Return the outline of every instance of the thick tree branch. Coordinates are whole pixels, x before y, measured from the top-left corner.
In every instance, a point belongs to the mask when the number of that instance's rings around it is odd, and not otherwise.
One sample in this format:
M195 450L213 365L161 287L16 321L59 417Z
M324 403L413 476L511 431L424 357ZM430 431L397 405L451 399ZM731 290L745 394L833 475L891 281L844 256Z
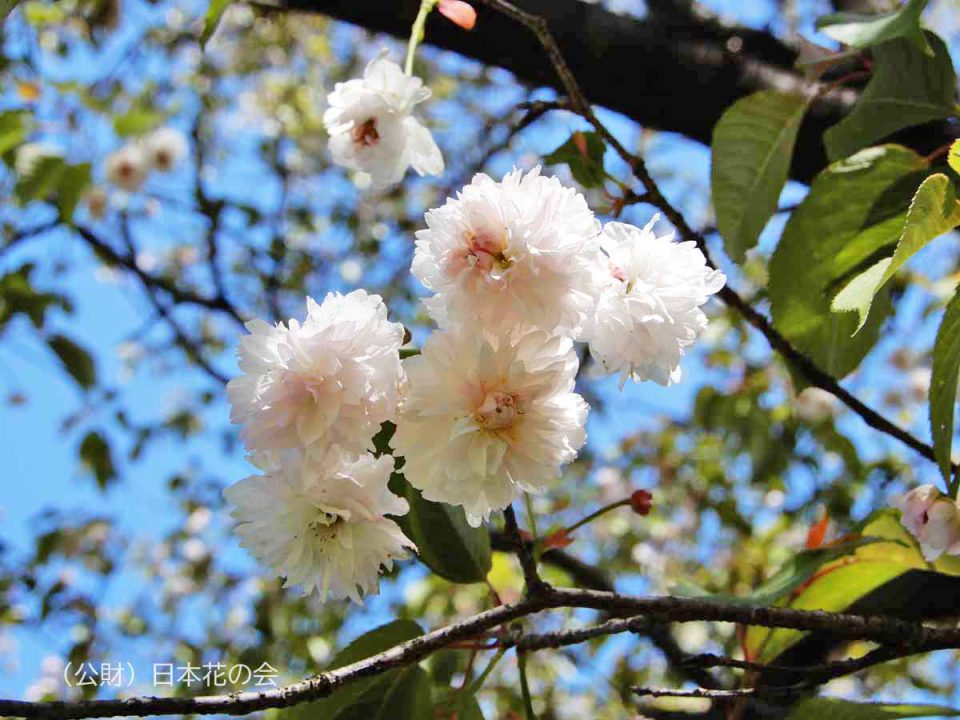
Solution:
M288 707L326 696L338 688L362 678L378 675L392 668L412 665L436 651L521 617L530 616L547 609L581 607L613 612L624 611L635 615L631 620L609 621L605 628L622 627L625 631L636 618L645 617L648 621L671 622L710 621L827 632L850 639L866 639L899 646L951 648L960 647L960 628L939 629L882 617L870 617L786 608L753 608L701 599L664 597L640 597L588 590L547 587L539 594L509 605L503 605L434 631L363 660L275 690L189 698L171 697L165 698L149 697L71 702L29 702L0 699L0 716L54 719L185 714L245 714L263 709Z
M597 5L574 0L523 0L523 13L545 19L568 66L574 69L582 86L588 88L590 101L620 112L646 127L678 133L707 144L720 114L741 96L761 89L796 90L809 89L803 78L792 69L797 52L768 33L740 27L724 26L689 13L654 13L643 19L612 13ZM439 16L430 18L425 36L428 43L513 72L521 81L564 89L549 59L515 20L481 6L476 28L468 34ZM283 8L320 13L405 39L419 6L418 0L400 0L390 4L334 0L278 0ZM790 176L807 183L826 163L822 133L847 113L859 94L854 90L838 90L817 101L801 130ZM949 123L935 123L903 133L898 139L926 154L954 139L956 131Z

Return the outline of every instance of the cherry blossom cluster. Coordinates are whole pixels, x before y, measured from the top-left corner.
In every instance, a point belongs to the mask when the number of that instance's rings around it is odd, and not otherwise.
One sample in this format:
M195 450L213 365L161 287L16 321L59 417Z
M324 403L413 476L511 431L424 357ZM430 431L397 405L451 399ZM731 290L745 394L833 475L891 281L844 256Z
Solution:
M154 131L143 137L132 140L106 158L106 176L108 181L115 186L128 192L135 192L139 190L151 172L170 172L186 155L188 150L187 141L183 134L174 128L164 127Z
M696 244L654 234L654 220L643 229L622 223L600 224L582 194L537 169L512 171L499 182L481 173L445 204L426 213L425 228L417 233L411 273L430 293L423 303L437 327L414 356L400 360L404 328L389 319L381 297L358 290L347 295L331 293L319 304L308 298L306 320L271 325L254 319L239 346L240 375L227 385L232 417L260 472L227 489L243 546L293 584L324 597L360 599L377 590L379 570L416 548L391 518L408 512L407 502L391 493L387 484L395 465L390 455L373 455L373 437L386 421L396 425L391 443L395 456L404 458L403 476L427 500L462 507L468 522L475 527L525 493L543 493L556 484L585 443L588 405L574 389L581 362L576 348L586 346L601 371L621 378L669 385L679 381L681 358L708 324L702 306L725 285L725 275L709 266ZM430 93L382 56L369 63L362 79L336 85L326 117L335 162L368 173L377 186L399 181L410 164L420 172L441 172L443 162L429 133L409 112Z

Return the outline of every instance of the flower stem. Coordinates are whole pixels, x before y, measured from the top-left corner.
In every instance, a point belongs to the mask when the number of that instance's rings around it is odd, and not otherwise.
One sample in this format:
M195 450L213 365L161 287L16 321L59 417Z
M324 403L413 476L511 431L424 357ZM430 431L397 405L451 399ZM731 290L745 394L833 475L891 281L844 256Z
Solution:
M529 493L524 493L525 505L529 527L529 531L535 541L539 536L536 523L536 517L534 512L532 499Z
M412 27L407 49L404 72L408 76L412 76L414 59L418 44L423 40L426 22L427 18L438 0L421 0L421 2L417 16Z
M501 647L477 677L472 681L467 689L467 694L474 694L482 688L483 684L492 672L499 661L506 652L506 647Z
M527 677L527 662L526 653L519 649L517 654L520 680L522 697L525 711L526 720L536 720L536 716L533 709L532 700Z
M576 530L598 518L610 511L623 506L627 506L631 503L629 498L625 498L602 507L596 511L578 521L566 529L566 534L571 534Z

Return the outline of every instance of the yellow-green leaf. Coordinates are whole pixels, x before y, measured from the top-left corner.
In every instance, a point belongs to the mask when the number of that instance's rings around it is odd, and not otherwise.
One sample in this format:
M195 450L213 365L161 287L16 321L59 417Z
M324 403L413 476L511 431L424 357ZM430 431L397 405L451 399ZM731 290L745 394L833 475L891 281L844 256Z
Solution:
M956 190L948 177L939 173L927 177L918 189L911 203L903 230L893 255L877 262L867 270L853 278L834 298L831 307L836 312L858 312L859 321L855 332L860 330L867 320L874 296L914 254L936 238L960 225L960 203L957 199Z
M906 38L925 51L929 52L921 27L921 15L929 0L908 0L903 6L895 11L880 15L868 15L846 12L837 13L819 18L816 24L817 28L834 39L847 45L863 49L877 45L898 38Z
M951 479L951 459L954 430L955 408L960 370L960 293L957 293L949 302L937 333L933 353L932 373L929 394L929 416L935 456L942 475L949 486Z

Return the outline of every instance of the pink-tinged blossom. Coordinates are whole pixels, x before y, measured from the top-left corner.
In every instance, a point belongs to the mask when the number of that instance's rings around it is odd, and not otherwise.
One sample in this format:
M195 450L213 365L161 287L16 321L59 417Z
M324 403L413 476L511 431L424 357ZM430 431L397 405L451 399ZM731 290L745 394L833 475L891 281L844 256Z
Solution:
M257 319L246 324L250 334L240 340L239 361L242 374L227 385L232 421L241 425L241 436L249 450L272 450L298 447L315 448L335 443L355 452L368 449L382 422L395 418L398 388L402 375L399 353L404 333L402 325L387 320L387 310L380 297L359 289L346 295L330 292L320 305L308 297L306 321L272 325Z
M622 385L629 378L640 381L651 380L664 386L677 382L681 379L680 363L685 352L707 326L707 319L701 308L710 296L720 291L725 283L724 273L709 267L703 254L693 242L674 242L672 235L657 236L652 230L655 219L642 229L623 223L608 223L604 228L601 242L606 253L608 265L604 287L599 296L594 323L587 334L592 356L606 372L620 375Z
M245 478L224 491L233 508L233 516L239 523L236 531L244 547L261 562L285 578L285 586L299 586L307 593L316 593L321 600L347 598L360 605L366 596L378 593L380 568L391 569L394 560L405 558L415 546L388 516L403 516L408 510L407 502L391 493L387 486L394 464L392 456L376 458L369 454L352 454L332 445L322 453L308 455L296 450L256 453L252 458L263 473Z
M932 485L926 484L915 488L901 497L895 499L895 506L901 510L901 523L919 542L925 559L931 562L944 553L952 555L960 555L960 509L956 501L944 495Z
M478 526L492 511L505 508L523 491L540 493L560 477L562 467L573 460L586 440L585 427L588 405L573 391L578 362L570 340L536 330L513 336L488 337L480 333L435 332L427 341L420 356L403 361L408 378L404 393L402 410L393 442L397 454L406 458L404 472L408 481L428 499L462 506L471 525Z
M407 76L397 64L390 61L382 53L367 65L363 77L336 84L327 99L329 106L322 118L330 136L329 145L335 164L369 174L374 188L384 188L399 182L411 165L419 175L440 175L444 168L442 155L430 132L413 114L415 106L429 98L431 93L418 77Z
M593 314L599 284L599 225L581 194L561 184L556 178L543 176L538 167L525 174L515 169L499 183L481 173L443 206L426 213L427 229L418 232L412 274L435 295L424 301L432 317L442 328L479 327L490 332L503 332L518 328L532 328L577 338Z

